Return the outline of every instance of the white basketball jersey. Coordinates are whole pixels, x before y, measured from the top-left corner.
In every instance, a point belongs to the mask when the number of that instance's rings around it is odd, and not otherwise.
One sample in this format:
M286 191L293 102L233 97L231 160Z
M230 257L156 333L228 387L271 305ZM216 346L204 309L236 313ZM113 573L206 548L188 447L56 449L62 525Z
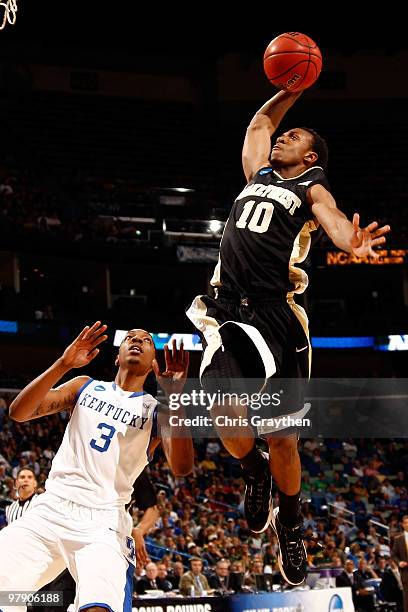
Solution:
M47 491L82 505L97 508L110 508L127 504L130 500L134 482L148 463L147 451L156 426L157 410L158 401L149 394L123 391L113 382L106 382L90 379L80 388L72 415L65 431L62 443L52 462L51 468L45 487Z

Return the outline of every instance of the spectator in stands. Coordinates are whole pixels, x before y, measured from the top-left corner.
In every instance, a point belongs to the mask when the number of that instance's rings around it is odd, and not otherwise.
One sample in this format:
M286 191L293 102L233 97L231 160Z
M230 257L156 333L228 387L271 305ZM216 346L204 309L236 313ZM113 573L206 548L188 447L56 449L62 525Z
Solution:
M225 559L220 559L216 564L215 573L208 578L208 582L211 589L213 589L220 594L226 594L229 589L229 562Z
M173 590L178 590L179 586L180 580L184 573L184 567L182 561L177 561L172 564L171 570L167 573L167 579L171 582Z
M382 580L383 578L388 565L387 559L383 556L378 556L374 568L375 572L380 579Z
M403 533L395 537L392 552L392 558L399 569L403 588L404 610L408 610L408 515L404 515L402 521Z
M181 577L179 585L179 589L182 595L187 596L202 596L204 592L208 592L210 588L207 579L202 572L203 565L201 559L197 557L190 558L190 570Z
M157 573L159 583L160 583L166 587L162 589L166 592L169 592L173 590L173 586L171 581L169 579L167 568L165 564L163 563L158 563L157 565L158 575Z
M345 563L343 572L339 574L336 578L336 587L340 588L341 587L349 587L352 589L353 597L354 598L356 586L355 585L355 581L354 577L355 569L354 563L351 559L347 559Z
M146 575L137 580L135 587L135 590L138 595L144 595L149 590L161 590L165 592L170 592L172 587L170 582L166 579L159 578L158 573L158 568L156 564L152 562L147 564L145 569Z
M250 588L254 591L266 591L268 590L266 582L264 578L264 564L261 555L254 555L253 560L248 571L246 572L244 580L244 584Z
M357 608L371 612L374 608L374 597L373 592L366 588L365 581L374 578L378 579L378 576L373 569L368 566L365 559L361 558L359 561L358 567L354 574L355 595L354 600Z
M398 566L391 558L382 573L382 578L380 586L380 593L383 599L387 602L393 602L397 603L398 609L402 609L403 599L403 586Z
M199 550L196 543L194 542L189 542L187 545L188 554L191 556L195 556L199 554Z
M215 541L210 541L204 551L202 558L208 562L211 567L215 566L218 560L219 560L223 557L222 553L219 548L214 542Z
M349 505L349 510L355 513L355 521L357 526L362 528L366 526L367 520L367 509L365 504L359 495L356 495Z

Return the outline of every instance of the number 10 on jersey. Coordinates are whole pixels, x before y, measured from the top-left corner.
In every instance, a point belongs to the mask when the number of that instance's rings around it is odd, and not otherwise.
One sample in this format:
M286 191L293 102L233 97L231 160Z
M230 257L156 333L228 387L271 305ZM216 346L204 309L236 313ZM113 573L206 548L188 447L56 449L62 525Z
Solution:
M255 202L254 200L249 200L244 205L244 207L239 219L236 223L236 227L243 229L247 228L251 231L259 233L263 233L267 231L271 221L274 209L274 205L270 202L261 202L257 204L250 220L248 224L248 220L252 212Z

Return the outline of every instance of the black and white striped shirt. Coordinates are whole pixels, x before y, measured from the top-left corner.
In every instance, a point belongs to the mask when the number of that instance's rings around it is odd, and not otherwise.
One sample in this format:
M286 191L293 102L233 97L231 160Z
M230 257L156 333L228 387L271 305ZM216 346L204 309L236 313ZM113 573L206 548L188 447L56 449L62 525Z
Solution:
M38 493L34 493L33 495L25 500L17 500L12 503L6 507L5 511L6 515L6 520L7 524L9 524L21 517L30 507L34 499L38 497Z

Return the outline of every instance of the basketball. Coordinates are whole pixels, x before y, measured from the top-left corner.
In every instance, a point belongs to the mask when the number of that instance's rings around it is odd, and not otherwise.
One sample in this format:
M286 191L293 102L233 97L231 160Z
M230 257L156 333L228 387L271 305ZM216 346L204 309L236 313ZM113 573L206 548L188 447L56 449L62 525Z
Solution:
M298 32L289 32L280 35L273 39L266 48L264 55L264 70L269 81L278 88L293 92L297 92L305 89L313 85L319 76L322 66L322 58L320 50L314 41L306 35Z

